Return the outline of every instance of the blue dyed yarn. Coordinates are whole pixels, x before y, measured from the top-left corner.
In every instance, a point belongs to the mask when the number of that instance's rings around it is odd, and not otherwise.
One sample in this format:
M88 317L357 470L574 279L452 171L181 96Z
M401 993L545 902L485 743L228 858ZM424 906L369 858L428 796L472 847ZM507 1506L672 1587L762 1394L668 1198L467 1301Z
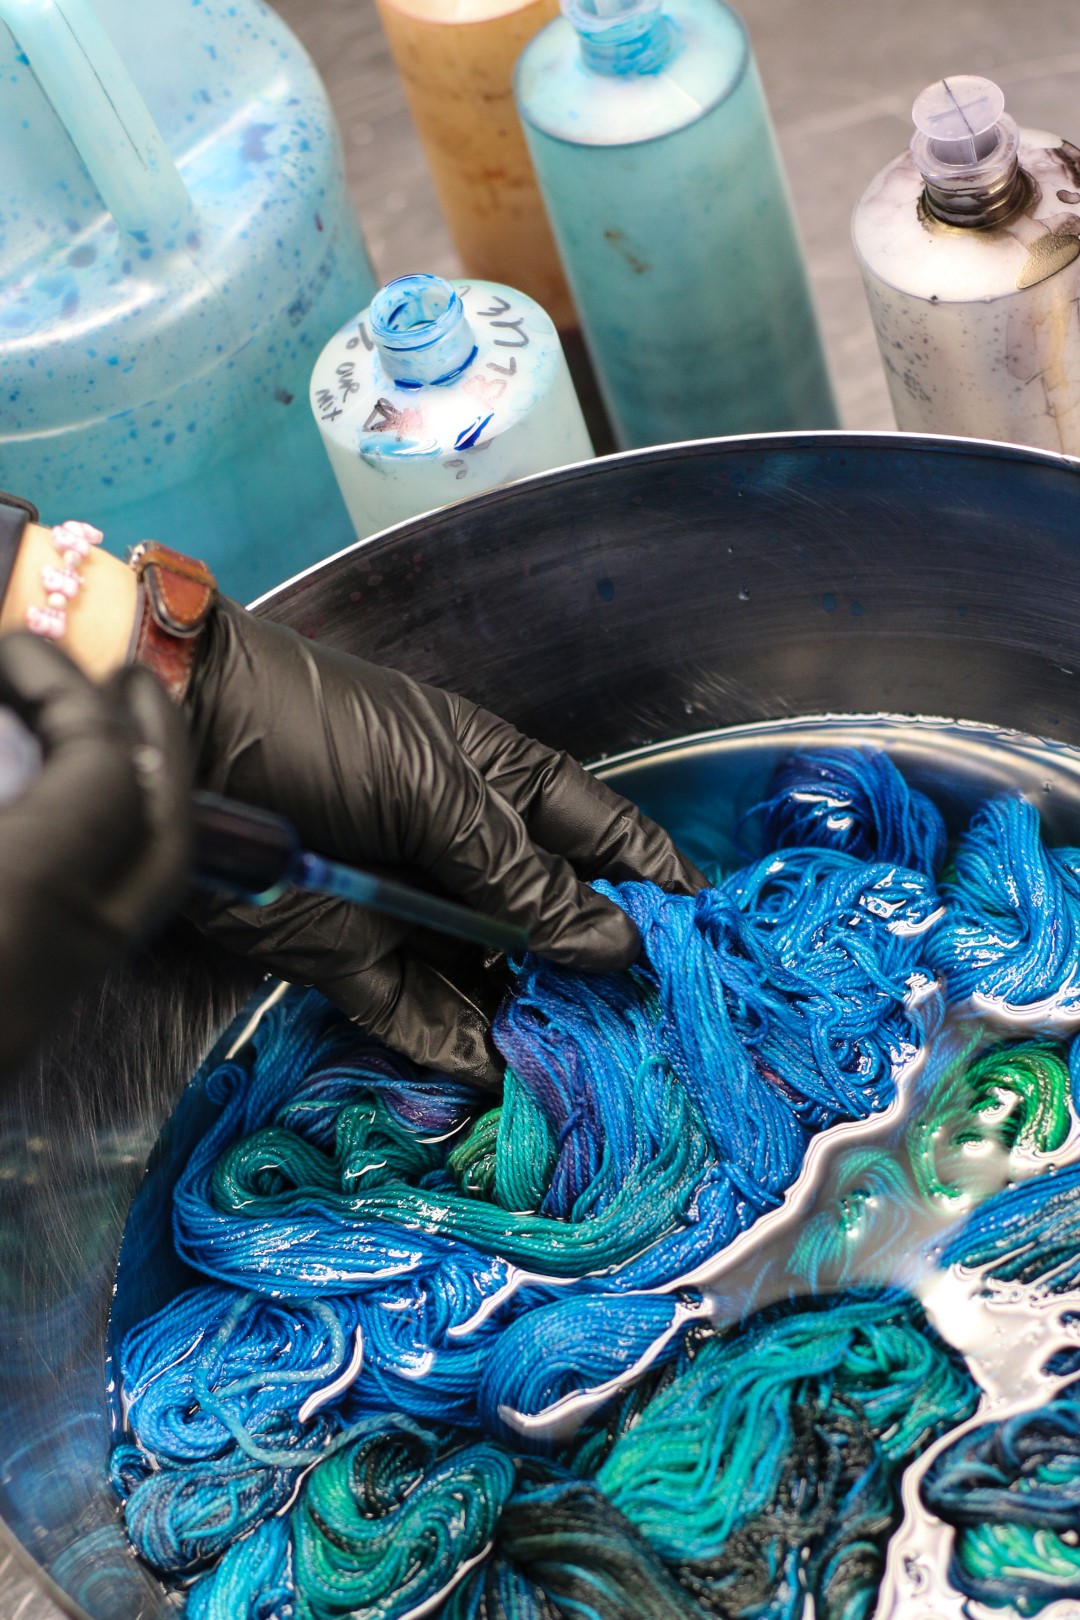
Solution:
M584 978L527 957L495 1027L508 1066L503 1104L417 1069L354 1030L316 996L293 994L264 1018L249 1048L206 1078L219 1115L178 1176L173 1211L176 1252L208 1280L128 1332L117 1357L129 1429L111 1464L129 1532L142 1557L183 1588L192 1620L314 1620L348 1614L395 1620L426 1604L458 1620L798 1615L810 1590L820 1617L859 1620L872 1609L881 1560L866 1553L897 1516L896 1469L972 1404L973 1384L905 1299L845 1293L718 1334L686 1277L784 1198L813 1134L884 1109L953 1001L979 994L1031 1010L1037 1000L1069 1011L1080 933L1080 856L1044 848L1023 801L994 801L976 817L939 889L945 837L939 812L880 754L825 749L784 766L757 818L767 852L692 899L646 885L599 886L636 920L644 952L630 973ZM1027 1221L1023 1265L1073 1264L1069 1172L1021 1184L973 1212L946 1255L1003 1257L1002 1235ZM845 1279L842 1228L824 1215L793 1260L796 1275ZM605 1391L576 1437L528 1423L581 1390ZM862 1206L896 1190L883 1164L849 1162L840 1195ZM648 1434L680 1487L649 1488ZM750 1490L737 1483L759 1441Z
M1080 1014L1080 849L1048 849L1041 840L1038 811L1024 800L1002 798L985 803L959 841L952 873L942 885L947 911L943 924L928 944L927 957L932 966L948 975L950 999L959 1001L975 994L1031 1014L1052 1026L1052 1018Z
M838 749L804 750L783 763L774 775L769 798L744 819L760 818L762 846L770 850L794 846L839 849L861 860L893 863L932 874L939 870L946 850L946 830L941 812L926 795L910 787L887 754L873 749Z
M921 1494L926 1507L956 1530L950 1573L954 1585L966 1595L992 1607L1015 1607L1024 1615L1035 1614L1051 1601L1080 1598L1080 1553L1076 1533L1080 1517L1080 1386L1073 1382L1037 1409L973 1429L936 1456L922 1481Z

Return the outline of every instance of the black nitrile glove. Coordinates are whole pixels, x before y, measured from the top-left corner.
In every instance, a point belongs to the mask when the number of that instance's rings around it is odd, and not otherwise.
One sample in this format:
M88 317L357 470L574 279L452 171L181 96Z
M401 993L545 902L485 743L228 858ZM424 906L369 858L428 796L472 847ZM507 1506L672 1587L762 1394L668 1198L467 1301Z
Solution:
M591 971L625 968L640 949L637 931L624 913L578 880L649 878L666 887L693 890L705 881L661 830L571 760L523 737L510 726L461 698L420 684L397 672L333 651L222 600L210 617L186 704L196 740L200 786L288 816L305 847L339 860L389 869L527 929L535 949L554 961ZM500 1077L477 976L478 952L341 902L294 892L263 908L197 898L190 912L215 938L289 980L315 985L357 1022L425 1066L493 1085Z
M147 930L182 893L190 852L190 751L181 718L153 676L142 670L127 669L101 688L93 684L53 645L25 632L0 639L0 704L14 710L41 742L42 768L15 800L0 809L0 1073L26 1056L59 1010L104 969L125 943Z

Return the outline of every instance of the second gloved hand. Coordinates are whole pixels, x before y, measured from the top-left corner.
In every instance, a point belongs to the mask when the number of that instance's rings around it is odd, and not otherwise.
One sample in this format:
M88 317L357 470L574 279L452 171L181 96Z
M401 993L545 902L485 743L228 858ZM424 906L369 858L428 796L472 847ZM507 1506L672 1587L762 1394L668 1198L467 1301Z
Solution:
M40 743L42 768L0 812L0 1075L26 1056L55 1023L58 1015L83 987L93 982L124 947L156 926L181 894L190 857L190 773L187 741L182 721L157 681L147 671L127 669L99 688L53 645L23 631L0 639L0 704L15 711Z
M346 862L378 866L527 928L535 949L554 961L589 971L622 969L634 960L641 942L629 917L585 885L588 878L645 878L691 892L705 881L659 829L562 753L552 752L466 700L320 645L222 600L211 615L186 704L196 740L199 785L289 817L305 847ZM423 1065L492 1085L499 1077L487 1021L474 990L476 953L339 901L294 892L263 908L198 899L192 914L219 939L286 979L315 985L356 1021Z

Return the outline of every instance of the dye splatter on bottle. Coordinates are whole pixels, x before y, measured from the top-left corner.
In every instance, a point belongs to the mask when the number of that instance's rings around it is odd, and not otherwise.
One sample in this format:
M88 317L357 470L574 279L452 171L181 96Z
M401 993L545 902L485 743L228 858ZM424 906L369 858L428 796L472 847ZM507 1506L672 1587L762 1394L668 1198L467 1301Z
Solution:
M592 457L592 447L553 323L537 303L518 292L495 282L451 282L429 274L414 274L392 281L329 342L314 367L310 393L312 410L358 536L363 537L415 515L524 476Z
M854 213L853 236L899 428L995 439L1080 455L1080 324L1076 319L1080 278L1080 149L1055 134L1019 128L1005 110L1000 88L980 77L961 75L936 82L919 96L912 111L917 130L909 151L893 161L869 184Z
M837 426L835 409L784 177L749 40L740 18L719 0L566 0L566 17L553 21L524 49L514 84L528 143L617 440L624 447L729 433Z
M305 53L277 17L255 0L197 5L181 0L65 0L63 7L0 3L0 379L0 485L30 495L50 522L91 513L117 552L150 535L201 555L231 594L248 599L351 541L351 527L303 400L312 362L327 339L376 289L343 178L340 144L324 89Z

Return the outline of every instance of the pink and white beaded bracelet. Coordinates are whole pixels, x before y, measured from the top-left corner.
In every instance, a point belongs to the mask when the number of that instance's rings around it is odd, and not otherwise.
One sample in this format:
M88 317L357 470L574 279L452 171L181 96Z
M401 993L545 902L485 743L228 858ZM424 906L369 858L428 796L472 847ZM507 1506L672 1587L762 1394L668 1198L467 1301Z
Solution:
M52 540L63 566L46 565L42 570L42 581L46 594L45 606L30 605L26 610L25 619L28 628L37 635L58 641L66 634L68 604L77 596L84 583L79 566L102 540L102 532L88 523L70 520L52 528Z

